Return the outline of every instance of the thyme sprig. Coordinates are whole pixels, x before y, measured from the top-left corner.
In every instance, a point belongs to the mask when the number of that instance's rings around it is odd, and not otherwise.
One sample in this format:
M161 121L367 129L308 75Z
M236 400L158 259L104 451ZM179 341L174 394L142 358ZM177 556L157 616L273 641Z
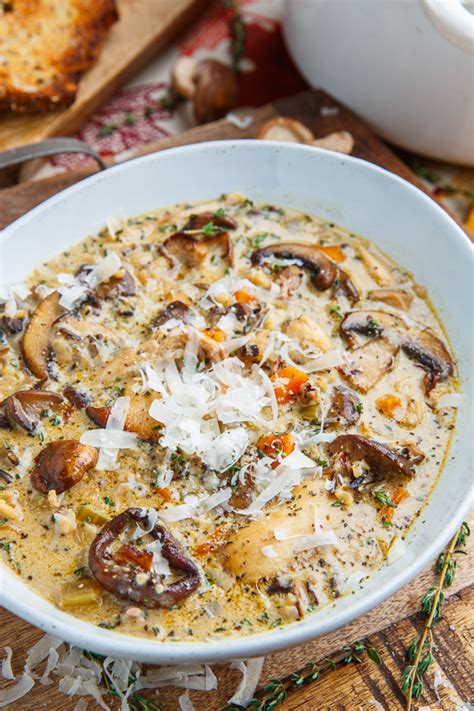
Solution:
M271 711L286 700L289 692L301 688L318 680L323 672L335 669L342 664L360 663L364 654L377 664L383 663L380 656L375 648L357 642L352 645L345 645L340 654L333 658L326 658L319 664L312 662L307 663L301 671L292 673L280 679L275 678L269 681L267 685L260 690L257 696L250 701L247 707L248 711ZM223 711L237 711L237 707L229 706Z
M466 554L465 548L470 531L468 524L464 522L456 533L446 551L440 554L436 563L436 570L439 576L437 585L430 587L421 600L421 610L427 617L421 636L416 637L408 648L406 654L408 663L403 672L402 676L401 689L407 696L406 711L411 711L413 707L413 700L419 698L423 692L426 672L434 660L433 626L442 619L441 609L445 601L443 586L449 587L454 579L456 568L455 556L459 554Z
M223 0L224 9L228 11L228 20L230 35L230 51L232 63L234 71L239 72L240 70L241 61L245 55L246 39L246 29L244 19L242 14L239 0Z

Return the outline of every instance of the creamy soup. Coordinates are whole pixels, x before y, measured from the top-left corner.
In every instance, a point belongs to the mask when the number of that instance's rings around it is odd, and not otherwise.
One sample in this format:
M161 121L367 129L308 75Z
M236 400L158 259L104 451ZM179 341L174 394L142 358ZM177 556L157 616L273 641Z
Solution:
M10 288L1 305L0 456L0 552L4 562L45 599L74 615L108 629L165 640L206 640L265 631L304 617L361 588L368 575L403 553L403 536L428 497L443 465L452 432L458 395L454 360L425 290L367 240L308 214L255 203L236 193L203 203L182 204L120 221L110 219L106 228L41 266L22 284Z

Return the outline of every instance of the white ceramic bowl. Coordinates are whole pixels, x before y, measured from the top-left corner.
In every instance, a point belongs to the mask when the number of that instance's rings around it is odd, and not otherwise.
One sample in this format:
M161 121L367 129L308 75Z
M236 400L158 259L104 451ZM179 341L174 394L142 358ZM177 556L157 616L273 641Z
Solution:
M119 214L129 216L180 201L195 201L234 191L244 192L250 198L313 213L373 240L410 271L427 287L446 328L460 365L465 406L472 398L469 368L472 362L471 301L473 253L467 237L446 213L426 195L398 177L362 160L299 145L252 141L206 143L169 150L127 162L82 181L36 207L5 230L0 239L1 283L21 281L35 265L103 226L107 217ZM472 474L472 423L468 406L460 407L457 427L447 465L431 498L407 538L407 554L371 577L361 592L340 598L337 602L302 621L262 634L213 642L169 643L131 637L93 626L59 610L39 597L6 567L0 567L0 604L42 629L89 650L149 662L215 661L261 655L309 640L345 624L363 614L400 588L431 562L465 517L470 505Z
M466 0L285 0L284 34L292 58L311 86L325 89L356 112L380 135L388 141L417 153L452 162L474 166L474 95L473 88L474 66L474 15L469 12Z

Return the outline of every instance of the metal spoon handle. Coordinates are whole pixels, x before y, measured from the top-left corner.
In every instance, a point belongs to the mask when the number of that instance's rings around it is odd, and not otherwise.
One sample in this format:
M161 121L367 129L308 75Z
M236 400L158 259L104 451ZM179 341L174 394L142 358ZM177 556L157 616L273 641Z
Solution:
M105 170L107 166L101 157L86 143L77 139L71 138L51 138L36 143L10 149L0 152L0 169L6 168L30 160L63 153L82 153L91 157L98 163L100 170Z

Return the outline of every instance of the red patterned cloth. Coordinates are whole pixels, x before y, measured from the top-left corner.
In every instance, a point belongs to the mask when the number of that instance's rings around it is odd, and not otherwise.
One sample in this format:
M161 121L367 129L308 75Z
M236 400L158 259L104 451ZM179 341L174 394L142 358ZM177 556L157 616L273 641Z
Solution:
M182 107L177 110L165 111L160 106L159 99L167 93L171 68L180 54L201 58L208 57L229 61L230 34L229 29L229 11L225 10L221 0L214 0L210 7L176 44L164 53L90 118L88 122L76 135L105 157L125 158L129 152L163 137L177 133L194 125L189 107ZM280 23L282 5L279 0L242 0L241 6L246 28L246 50L240 77L239 106L257 106L298 91L307 86L294 66L284 46ZM48 170L64 170L79 167L87 158L78 155L65 155L52 158Z

